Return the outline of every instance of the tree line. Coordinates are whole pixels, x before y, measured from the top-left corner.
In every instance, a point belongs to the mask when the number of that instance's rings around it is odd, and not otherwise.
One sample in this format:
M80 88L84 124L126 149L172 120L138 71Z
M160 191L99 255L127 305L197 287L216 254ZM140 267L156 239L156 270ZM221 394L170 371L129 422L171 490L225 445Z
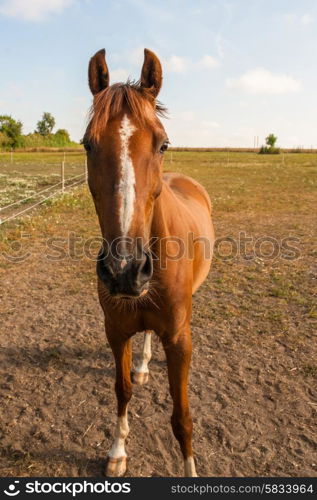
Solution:
M37 123L35 131L29 134L23 135L22 130L23 126L22 122L13 118L9 115L0 115L0 149L28 148L45 147L63 147L78 146L78 144L72 141L68 132L66 129L58 129L54 134L53 132L56 122L52 114L48 112L44 112L41 119ZM259 153L262 154L277 154L281 151L276 145L277 137L271 133L265 138L266 144L261 147Z
M44 112L41 119L37 123L36 128L34 132L26 135L22 134L23 125L21 121L15 119L9 115L0 115L0 148L5 149L11 149L27 147L64 147L77 145L78 144L72 141L68 132L66 129L58 129L54 134L53 132L56 122L52 114L48 112Z

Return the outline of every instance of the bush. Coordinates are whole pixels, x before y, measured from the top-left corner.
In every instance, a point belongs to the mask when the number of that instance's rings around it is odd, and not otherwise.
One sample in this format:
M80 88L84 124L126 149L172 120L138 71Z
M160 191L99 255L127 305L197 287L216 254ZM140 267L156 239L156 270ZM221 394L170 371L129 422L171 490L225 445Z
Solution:
M44 136L38 133L33 133L23 136L24 140L23 146L27 148L55 147L63 148L64 147L76 147L78 143L72 142L67 131L63 129L59 129L55 134L51 134Z
M259 154L280 154L280 148L274 147L270 147L262 145L262 146L259 151Z
M6 139L2 137L2 141L3 141L7 149L19 147L23 146L22 127L22 122L15 120L9 115L2 115L0 118L0 133L8 138Z
M0 133L0 148L3 149L9 149L10 147L10 140L8 136L5 133L1 132Z
M7 115L0 115L0 149L10 150L12 148L67 148L78 147L77 143L72 141L67 130L65 129L58 129L55 134L52 133L52 129L55 123L54 117L49 113L44 113L42 120L38 122L38 130L33 133L22 135L22 122L18 121Z
M54 135L54 139L55 145L60 147L69 145L71 142L71 140L68 131L65 129L58 129Z

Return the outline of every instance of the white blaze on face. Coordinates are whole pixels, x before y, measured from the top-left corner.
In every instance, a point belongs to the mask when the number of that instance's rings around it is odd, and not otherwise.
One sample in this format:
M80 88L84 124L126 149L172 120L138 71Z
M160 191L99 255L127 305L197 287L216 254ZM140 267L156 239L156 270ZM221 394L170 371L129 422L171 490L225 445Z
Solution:
M121 199L120 216L120 223L123 236L127 236L129 231L133 216L135 199L135 173L129 149L129 141L133 133L136 129L126 115L124 115L121 124L119 131L120 135L121 145L120 159L121 163L121 179L119 185L119 191Z

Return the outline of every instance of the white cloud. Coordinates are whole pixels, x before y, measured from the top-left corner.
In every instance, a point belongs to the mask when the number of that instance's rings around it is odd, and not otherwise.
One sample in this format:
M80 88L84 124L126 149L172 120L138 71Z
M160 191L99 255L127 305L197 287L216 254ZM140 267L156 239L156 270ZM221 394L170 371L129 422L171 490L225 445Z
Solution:
M217 35L215 39L217 50L218 57L222 59L224 56L224 47L225 41L221 35Z
M59 13L72 4L74 0L27 0L27 2L24 0L2 0L0 3L0 15L30 21L40 21L46 18L51 14L55 13Z
M220 127L219 123L214 121L209 121L210 120L206 121L202 121L202 123L201 123L204 128L211 129L209 128L215 129Z
M124 69L116 69L110 71L110 75L111 83L120 82L125 82L128 78L128 72Z
M127 57L128 61L133 64L133 65L138 66L143 63L144 57L144 47L140 46L137 47L129 51L128 50ZM155 52L155 51L152 47L151 50Z
M232 89L239 89L251 94L280 94L299 91L301 82L290 76L283 74L275 74L263 68L257 68L248 71L241 76L236 78L230 78L226 80L226 87Z
M186 111L184 111L180 113L180 119L184 121L190 121L194 120L195 116L195 112L190 110Z
M179 73L180 73L184 72L190 68L191 64L190 60L179 56L173 55L170 58L165 61L165 65L167 69L168 70L172 72Z
M179 55L173 54L169 56L165 57L162 55L157 47L151 45L149 49L155 53L159 58L162 64L163 72L184 73L194 68L201 69L212 69L219 65L219 60L209 54L204 54L198 59L194 60L188 57L184 57ZM134 48L120 53L118 52L109 54L110 60L117 66L122 65L122 61L126 61L131 66L141 68L144 60L144 46L138 46Z
M305 13L301 15L296 14L292 13L290 13L285 15L285 18L288 24L293 25L301 25L306 26L310 24L314 23L315 19L314 18L310 13Z
M314 17L310 14L308 13L301 16L300 21L301 24L305 25L312 24L314 21Z
M190 69L196 68L211 69L219 65L219 61L215 58L210 55L206 54L196 61L192 61L191 59L179 56L173 55L168 59L163 60L163 66L169 71L177 73L182 73L187 71Z
M219 65L219 61L213 57L207 54L206 54L199 60L197 64L199 67L211 69Z

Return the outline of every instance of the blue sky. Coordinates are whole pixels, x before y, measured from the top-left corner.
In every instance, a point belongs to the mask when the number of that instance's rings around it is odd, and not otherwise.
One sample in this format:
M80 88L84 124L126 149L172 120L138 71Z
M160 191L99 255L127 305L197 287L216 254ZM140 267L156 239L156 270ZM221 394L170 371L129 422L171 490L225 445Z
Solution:
M92 100L87 83L87 66L89 58L99 49L105 47L112 82L139 77L142 64L144 47L154 50L161 59L164 75L164 84L159 99L169 108L169 117L165 125L173 146L253 146L254 136L258 136L261 144L268 133L273 132L278 136L280 145L286 147L317 146L317 64L315 60L317 44L317 2L313 0L195 0L0 0L0 114L10 114L24 123L24 133L33 131L43 111L49 111L55 116L58 128L67 128L75 140L80 139L85 128L87 111Z

